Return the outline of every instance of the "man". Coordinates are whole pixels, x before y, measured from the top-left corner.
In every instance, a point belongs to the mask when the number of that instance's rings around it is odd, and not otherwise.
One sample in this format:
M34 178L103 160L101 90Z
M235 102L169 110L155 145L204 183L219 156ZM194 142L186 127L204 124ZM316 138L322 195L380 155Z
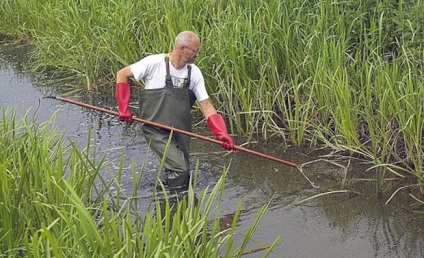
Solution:
M199 102L202 113L207 120L210 128L218 140L222 141L222 146L227 149L234 150L234 144L232 138L228 135L225 123L222 116L218 113L210 100L206 90L203 76L199 68L193 64L199 55L200 47L200 38L192 31L182 31L176 38L172 52L168 54L158 54L150 55L118 71L116 79L116 97L119 109L119 120L132 123L133 119L129 108L130 94L130 86L127 80L132 77L137 80L144 79L145 89L141 91L139 101L141 118L188 131L191 131L191 122L190 111L195 99ZM167 176L164 183L171 189L187 188L189 181L189 152L190 136L174 133L165 160L165 169ZM144 136L155 154L162 159L171 132L144 124L142 128Z

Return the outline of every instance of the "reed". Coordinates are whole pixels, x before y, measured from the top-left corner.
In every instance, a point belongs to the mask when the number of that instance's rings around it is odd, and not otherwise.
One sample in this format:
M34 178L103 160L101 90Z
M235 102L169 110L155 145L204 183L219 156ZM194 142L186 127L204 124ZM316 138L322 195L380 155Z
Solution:
M0 14L4 17L0 22L0 33L31 40L35 47L33 62L36 69L53 68L57 71L71 71L85 80L87 90L106 90L112 94L116 70L151 53L171 51L173 39L177 32L186 29L197 31L202 39L202 49L198 64L204 73L209 91L219 110L228 117L231 132L245 135L248 139L281 136L281 141L289 141L297 145L326 143L328 147L362 157L381 168L378 181L382 184L387 171L415 176L423 194L422 180L423 154L422 143L423 105L422 90L424 82L423 69L424 18L422 1L343 1L331 0L311 1L279 0L259 1L250 0L210 1L177 1L173 0L136 2L128 0L110 1L67 1L52 0L41 2L33 0L15 0L0 2ZM400 168L394 169L393 164Z
M132 196L121 196L122 162L114 177L108 183L102 176L110 167L103 157L98 157L92 147L81 150L72 143L68 144L55 130L52 121L41 124L36 123L36 117L30 121L26 116L17 120L15 111L2 109L0 124L0 202L3 206L0 210L0 257L152 257L156 256L183 257L223 257L240 257L245 250L267 206L258 214L257 221L249 227L245 236L240 236L236 223L228 230L221 229L219 225L219 198L222 194L226 173L225 168L221 178L213 189L203 189L197 199L192 187L186 196L176 197L155 195L151 199L156 209L139 210L137 203L139 197L135 188ZM132 166L133 185L137 189L140 179ZM243 241L239 247L232 242L235 237ZM112 192L111 185L116 185L116 191ZM276 242L268 249L269 253ZM235 213L240 212L240 205Z

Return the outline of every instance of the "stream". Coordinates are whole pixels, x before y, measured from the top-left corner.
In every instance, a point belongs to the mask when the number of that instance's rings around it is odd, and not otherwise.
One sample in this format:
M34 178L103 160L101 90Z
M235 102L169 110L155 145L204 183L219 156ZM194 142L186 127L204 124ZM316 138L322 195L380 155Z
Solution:
M278 142L270 142L266 144L244 146L262 153L299 164L315 161L309 164L303 175L298 169L240 151L234 154L228 154L218 145L193 138L191 145L191 164L193 168L199 163L197 191L209 187L213 187L219 178L224 167L229 167L225 185L224 194L220 203L220 216L224 224L232 223L231 219L240 201L243 203L238 227L241 232L253 223L263 205L269 203L269 207L259 225L247 250L255 250L242 257L261 257L264 253L261 248L271 245L277 237L282 237L269 257L309 257L313 258L348 257L408 257L424 257L424 215L414 212L417 208L411 198L400 192L387 205L385 202L397 188L389 189L382 195L376 195L374 183L352 180L354 174L374 178L373 171L364 163L353 160L340 160L341 168L330 162L319 161L325 151L319 149L287 147ZM36 114L37 120L41 123L55 117L54 123L59 132L65 132L65 138L76 143L83 148L89 143L95 148L98 156L105 155L106 159L111 164L102 177L113 178L119 166L119 160L123 154L124 160L124 168L121 185L121 195L132 195L131 163L145 167L141 183L137 191L141 197L152 195L152 186L160 163L150 151L146 142L140 132L140 125L135 123L131 125L122 123L112 116L52 99L42 99L49 95L58 95L69 92L65 97L101 107L116 110L115 100L113 96L114 84L110 84L111 90L106 94L97 94L89 95L70 91L71 86L54 79L52 75L32 73L28 68L28 47L2 44L0 46L0 107L5 108L16 108L18 118L26 113L30 119ZM328 194L294 205L300 201L326 191L342 189L338 173L345 165L347 169L347 179L342 181L344 188L352 192ZM198 119L193 132L212 137L204 121ZM326 179L333 169L337 172L335 178ZM236 144L243 144L243 139L235 136ZM312 187L311 182L319 186L319 189ZM354 191L361 194L351 194Z

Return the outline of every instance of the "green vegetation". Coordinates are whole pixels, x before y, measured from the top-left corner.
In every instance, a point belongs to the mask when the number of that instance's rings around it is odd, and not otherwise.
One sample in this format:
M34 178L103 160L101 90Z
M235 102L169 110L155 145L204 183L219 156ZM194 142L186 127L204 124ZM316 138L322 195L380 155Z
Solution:
M423 174L424 70L424 26L423 1L363 0L264 1L250 0L191 0L137 1L125 0L109 1L45 0L3 0L0 4L0 33L31 42L35 48L33 59L34 67L38 69L53 68L57 71L72 72L85 79L88 90L106 89L113 95L114 75L118 69L150 53L170 51L173 39L177 32L188 29L198 32L203 41L199 65L203 70L214 101L229 120L231 132L245 135L250 139L259 134L266 139L279 136L284 140L299 145L308 144L312 146L323 143L338 152L367 159L378 169L377 188L381 189L387 177L408 178L412 174L418 188L424 193Z
M222 193L226 171L213 189L203 189L196 201L192 187L186 196L173 203L175 212L171 213L171 203L166 195L160 202L153 196L151 201L156 208L143 212L137 209L137 190L127 199L119 195L122 171L122 164L115 177L109 182L102 178L99 172L109 168L103 157L98 159L94 150L90 150L90 145L82 151L72 144L67 144L63 138L56 133L51 121L41 125L24 118L17 120L13 110L8 111L3 109L0 122L0 257L223 257L240 257L244 252L267 206L263 207L253 225L243 232L241 237L236 226L241 207L236 208L234 221L230 229L220 229L219 218L211 219L212 214L219 213L217 201ZM140 181L132 166L134 190L138 188ZM278 240L269 247L264 248L264 258L271 250ZM112 192L110 186L115 183L118 187L116 196Z

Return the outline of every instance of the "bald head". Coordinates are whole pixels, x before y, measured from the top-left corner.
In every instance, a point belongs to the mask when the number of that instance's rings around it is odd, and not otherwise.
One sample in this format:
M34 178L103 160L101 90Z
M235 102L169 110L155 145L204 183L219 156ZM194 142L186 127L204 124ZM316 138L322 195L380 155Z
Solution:
M192 44L194 41L198 41L200 44L200 39L197 35L197 34L191 31L183 31L178 34L175 40L174 47L175 48L177 48L182 45L184 46L188 46Z

